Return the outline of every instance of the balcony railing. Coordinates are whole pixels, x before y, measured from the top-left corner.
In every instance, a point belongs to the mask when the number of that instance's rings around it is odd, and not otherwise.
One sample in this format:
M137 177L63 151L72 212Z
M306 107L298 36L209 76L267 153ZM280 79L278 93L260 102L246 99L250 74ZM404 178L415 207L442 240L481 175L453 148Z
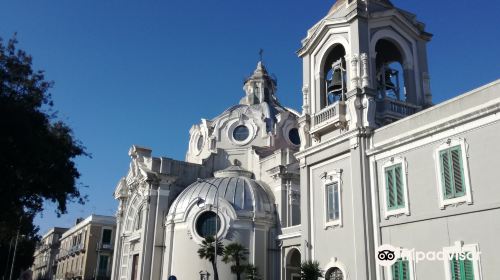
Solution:
M345 106L346 106L344 101L338 101L324 108L315 114L312 119L312 126L311 133L315 133L329 128L338 126L345 121L345 114L346 110Z
M395 120L400 119L413 114L421 110L421 107L407 102L385 97L387 98L377 101L377 112L381 118L391 118Z
M101 249L108 250L109 250L113 249L113 245L108 243L108 244L105 243L101 245Z
M113 244L109 243L104 243L98 242L97 245L97 250L113 250L114 247Z

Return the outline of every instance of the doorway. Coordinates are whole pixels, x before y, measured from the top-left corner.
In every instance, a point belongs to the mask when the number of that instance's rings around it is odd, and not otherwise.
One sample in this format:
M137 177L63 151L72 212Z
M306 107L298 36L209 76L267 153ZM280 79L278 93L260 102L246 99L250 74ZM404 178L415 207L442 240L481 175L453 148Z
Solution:
M138 274L138 270L139 254L134 254L132 260L132 265L131 280L138 280L139 278L137 274Z

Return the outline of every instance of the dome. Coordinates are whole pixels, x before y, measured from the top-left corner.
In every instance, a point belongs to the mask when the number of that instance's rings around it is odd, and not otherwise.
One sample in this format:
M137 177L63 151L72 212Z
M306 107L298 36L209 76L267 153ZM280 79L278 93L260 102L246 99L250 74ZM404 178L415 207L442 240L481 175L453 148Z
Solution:
M229 203L238 214L238 212L253 213L253 217L265 217L273 214L273 203L270 197L263 187L253 180L245 176L238 176L236 177L224 177L204 179L195 182L186 188L176 199L170 208L168 215L172 218L185 215L189 209L193 202L216 205L216 197L223 199Z
M292 129L298 129L298 122L299 114L293 110L283 106L279 102L276 95L277 85L276 79L269 75L263 64L259 62L256 69L250 77L245 80L244 87L245 95L238 104L230 107L214 118L210 119L203 119L199 125L193 125L190 131L190 139L185 161L203 165L210 157L221 159L212 160L216 165L213 170L226 168L229 162L225 159L229 150L245 148L255 150L259 156L265 157L277 150L289 148L297 151L300 146L300 141L293 141L289 136ZM249 168L249 161L248 154L240 153L237 158L245 168Z

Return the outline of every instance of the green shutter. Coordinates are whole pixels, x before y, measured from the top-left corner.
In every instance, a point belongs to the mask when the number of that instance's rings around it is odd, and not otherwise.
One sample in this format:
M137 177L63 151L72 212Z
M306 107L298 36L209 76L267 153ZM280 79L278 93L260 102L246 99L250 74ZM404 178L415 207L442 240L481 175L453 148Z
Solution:
M386 176L386 182L387 202L387 208L389 209L393 209L396 205L396 199L394 191L394 178L393 174L394 170L391 168L386 168L385 174Z
M403 260L401 264L402 276L401 280L410 280L409 262L408 260Z
M405 207L404 184L404 178L402 170L402 164L396 164L385 169L385 173L387 200L387 208L393 210L391 209L396 209Z
M457 258L456 255L453 255L452 259L450 261L450 266L451 280L463 280L461 279L460 266L460 262Z
M452 148L451 147L450 151L452 162L453 177L454 187L455 197L457 197L465 195L465 189L463 169L463 165L461 153L461 146L457 146Z
M392 272L392 279L395 280L410 280L409 262L408 260L404 260L400 258L393 264L391 268Z
M396 193L396 203L398 208L402 208L405 206L404 195L403 177L402 170L402 166L403 165L399 164L394 169Z
M451 259L450 262L450 266L451 280L474 280L474 266L472 260L467 259L463 260L460 259L465 255L459 254L453 254Z
M444 197L447 198L453 198L453 192L452 179L450 169L450 165L449 152L448 150L444 150L440 152L441 174L442 182Z
M472 260L468 259L466 259L463 261L464 273L464 280L474 280L474 269Z
M400 270L399 266L400 262L399 259L397 262L393 264L391 268L392 270L392 280L400 280Z
M449 199L464 196L466 192L464 173L464 169L463 165L462 156L461 146L455 146L448 149L440 151L441 178L442 182L444 198Z

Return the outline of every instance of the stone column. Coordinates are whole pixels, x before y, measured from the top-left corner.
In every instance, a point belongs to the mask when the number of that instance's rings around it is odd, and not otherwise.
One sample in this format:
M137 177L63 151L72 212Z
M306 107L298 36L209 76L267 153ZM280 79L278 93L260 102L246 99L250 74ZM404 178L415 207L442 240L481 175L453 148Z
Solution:
M362 88L366 88L370 87L369 72L368 59L369 59L367 54L366 53L362 53L360 57L361 59L361 67L362 73L361 86Z
M303 86L302 90L303 98L302 115L310 114L309 95L309 87L307 84Z
M124 196L119 198L119 204L118 209L116 213L116 229L114 243L115 244L114 249L112 263L111 275L111 279L114 280L119 279L122 256L121 257L123 241L122 235L124 223L123 222L123 217L127 200Z
M153 237L153 248L151 264L151 273L150 275L151 279L165 279L165 277L162 265L162 260L165 254L165 227L164 220L165 216L168 212L169 206L170 187L174 180L166 180L160 184L157 191L157 195L156 210L154 214L154 219L155 223L154 230L151 234Z
M357 54L353 54L350 59L351 69L351 90L355 89L359 87L358 65L359 58Z

